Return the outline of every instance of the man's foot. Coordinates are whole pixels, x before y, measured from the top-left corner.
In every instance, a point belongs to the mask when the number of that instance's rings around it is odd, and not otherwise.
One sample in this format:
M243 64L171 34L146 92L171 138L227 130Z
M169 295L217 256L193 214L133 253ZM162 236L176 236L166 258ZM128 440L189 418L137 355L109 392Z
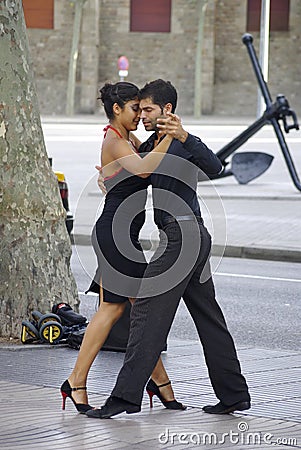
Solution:
M205 413L214 414L227 414L231 413L235 411L241 411L249 409L251 406L250 401L243 401L230 405L225 405L221 402L215 405L209 405L205 406L202 408Z
M102 419L106 419L119 414L123 412L130 414L139 412L141 410L140 406L134 404L117 397L109 397L104 405L99 409L92 409L85 414L89 417Z

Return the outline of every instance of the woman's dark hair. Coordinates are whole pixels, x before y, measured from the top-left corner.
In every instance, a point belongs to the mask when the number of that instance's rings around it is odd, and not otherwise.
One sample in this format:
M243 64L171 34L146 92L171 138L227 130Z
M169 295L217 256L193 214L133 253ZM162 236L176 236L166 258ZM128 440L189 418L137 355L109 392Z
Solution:
M164 107L167 103L172 103L172 114L175 110L177 105L177 92L175 88L170 81L165 81L161 79L157 79L148 83L141 89L140 94L140 99L151 98L153 103L159 105L162 111Z
M139 88L135 85L129 82L117 82L116 84L106 83L100 90L100 97L98 97L102 102L108 119L114 119L113 106L116 102L122 109L124 107L125 103L136 98L140 99L140 93Z

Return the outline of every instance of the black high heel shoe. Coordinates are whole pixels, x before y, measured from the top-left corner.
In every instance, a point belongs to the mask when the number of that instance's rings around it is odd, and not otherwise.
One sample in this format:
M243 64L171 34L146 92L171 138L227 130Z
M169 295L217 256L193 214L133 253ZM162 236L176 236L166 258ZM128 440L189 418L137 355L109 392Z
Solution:
M171 384L171 380L166 383L160 385L156 385L156 384L151 378L147 384L146 389L146 390L149 396L150 402L150 408L154 407L153 406L153 396L156 395L167 409L176 410L184 410L188 407L185 406L181 403L175 400L167 401L165 401L160 392L160 387L162 387L167 386Z
M92 406L88 405L89 404L76 403L72 396L72 392L74 391L81 390L87 390L86 386L84 387L80 387L72 388L70 385L68 380L67 380L62 384L61 389L61 394L63 399L62 406L62 410L65 410L66 399L67 397L71 399L78 412L83 414L92 409Z

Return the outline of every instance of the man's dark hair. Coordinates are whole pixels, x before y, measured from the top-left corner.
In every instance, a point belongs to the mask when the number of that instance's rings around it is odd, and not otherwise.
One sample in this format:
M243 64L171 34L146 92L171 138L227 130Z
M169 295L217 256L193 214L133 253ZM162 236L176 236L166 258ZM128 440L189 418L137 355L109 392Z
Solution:
M140 94L141 99L151 98L154 104L159 105L162 111L164 107L167 103L172 103L172 114L175 110L177 105L177 92L175 88L170 81L165 81L161 79L157 79L148 83L141 89Z

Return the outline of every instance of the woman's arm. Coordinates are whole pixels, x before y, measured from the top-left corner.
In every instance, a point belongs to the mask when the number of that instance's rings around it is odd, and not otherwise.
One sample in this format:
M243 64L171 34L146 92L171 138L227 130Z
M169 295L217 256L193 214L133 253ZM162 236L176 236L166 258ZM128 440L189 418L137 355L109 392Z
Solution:
M129 138L134 144L136 149L140 148L141 142L138 138L134 133L130 132L129 134Z
M110 141L110 156L114 158L112 159L128 171L142 178L146 178L158 167L166 153L173 139L173 136L165 136L156 147L143 158L137 153L133 151L128 143L124 139L115 138Z

